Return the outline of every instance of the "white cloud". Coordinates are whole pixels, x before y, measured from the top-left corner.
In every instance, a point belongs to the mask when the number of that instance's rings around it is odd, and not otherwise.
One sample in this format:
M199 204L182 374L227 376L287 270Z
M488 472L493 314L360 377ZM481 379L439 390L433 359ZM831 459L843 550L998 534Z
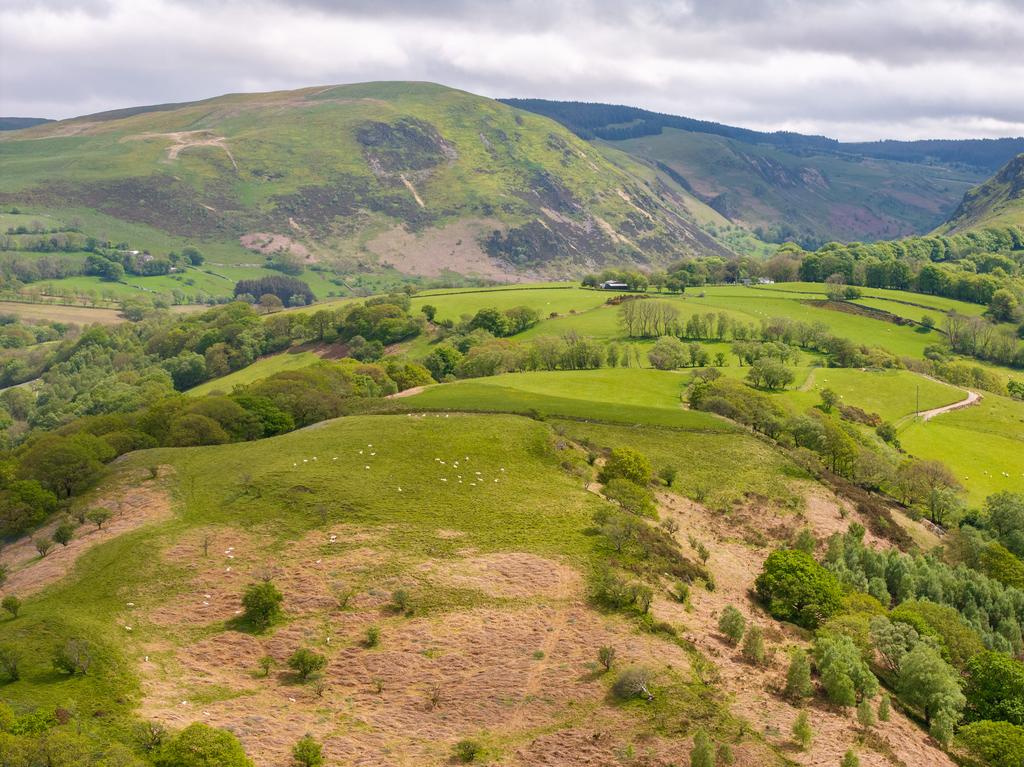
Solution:
M778 0L687 0L622 3L605 0L537 1L307 0L9 0L0 9L0 114L66 117L104 109L208 97L230 92L385 79L432 80L493 96L531 96L622 103L761 129L793 129L851 139L1024 135L1024 63L1018 44L1024 37L1024 9L1019 2L948 0Z

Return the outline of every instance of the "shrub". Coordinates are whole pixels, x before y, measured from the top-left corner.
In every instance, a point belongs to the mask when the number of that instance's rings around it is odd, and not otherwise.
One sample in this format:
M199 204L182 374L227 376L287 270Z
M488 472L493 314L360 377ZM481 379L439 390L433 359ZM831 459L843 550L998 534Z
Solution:
M259 659L258 664L263 677L268 677L271 670L275 664L275 660L272 656L264 655Z
M306 648L301 648L293 653L288 659L288 665L298 676L303 681L307 680L311 675L323 669L327 663L327 659L322 655Z
M845 753L841 763L841 767L860 767L860 763L859 758L852 749Z
M16 595L7 595L0 602L0 608L10 613L12 617L17 617L21 607L21 601Z
M794 739L800 746L802 750L807 750L811 743L813 737L813 733L806 710L801 710L793 724L792 728L792 732Z
M645 486L650 482L652 472L650 464L644 455L630 448L618 448L613 450L606 463L601 469L598 478L600 482L606 483L615 478L624 478L641 486Z
M92 664L92 647L82 639L70 638L60 647L55 652L52 660L54 668L58 671L72 675L80 674L85 676Z
M272 624L280 615L283 596L273 583L269 581L263 581L249 585L243 596L244 618L259 629L264 629Z
M673 466L665 466L658 470L658 476L668 487L672 487L679 471Z
M800 649L794 649L791 654L791 658L786 677L785 695L795 699L807 698L813 695L814 690L811 678L811 671L809 659L807 653Z
M694 738L694 744L691 752L690 761L691 767L715 767L715 754L712 742L705 731L703 729L698 730Z
M752 625L745 635L741 651L742 655L747 661L756 665L762 665L765 660L765 649L762 630L757 625Z
M958 742L974 756L990 767L1020 767L1024 762L1024 727L1001 721L978 721L961 727L957 735Z
M295 763L304 767L319 767L323 764L322 745L315 740L310 734L307 734L293 746L292 752L292 756Z
M873 709L869 700L865 698L857 705L857 718L859 723L863 728L867 729L871 727L875 724L875 714Z
M390 607L394 612L401 613L408 615L412 615L411 599L409 593L403 589L399 589L392 592Z
M465 763L472 763L482 752L482 747L478 742L468 739L464 739L455 744L454 751L455 758L460 762Z
M69 518L61 521L55 529L52 536L54 541L66 547L73 539L75 528L73 523Z
M615 648L611 646L601 646L598 651L598 663L604 668L605 672L610 671L615 659L617 653Z
M738 645L744 634L746 622L744 617L740 611L732 605L728 605L723 610L718 623L718 630L727 637L730 643L734 646Z
M883 694L880 698L877 711L878 719L883 722L888 722L890 719L890 710L891 706L888 694Z
M157 767L242 767L252 767L252 762L247 758L241 745L235 736L229 732L200 723L193 723L169 740L160 748L154 761Z
M364 646L368 648L376 647L379 643L380 639L380 630L377 626L370 626L367 630L366 636L364 640Z
M766 603L773 616L809 628L815 628L842 608L842 593L840 585L835 576L819 564L807 552L783 549L774 552L766 559L762 572L756 580L756 592Z
M612 687L614 695L621 700L626 700L638 697L642 697L648 700L653 700L652 688L655 676L652 670L643 666L631 666L620 672Z
M20 680L20 666L21 656L18 650L10 646L0 646L0 670L10 683Z

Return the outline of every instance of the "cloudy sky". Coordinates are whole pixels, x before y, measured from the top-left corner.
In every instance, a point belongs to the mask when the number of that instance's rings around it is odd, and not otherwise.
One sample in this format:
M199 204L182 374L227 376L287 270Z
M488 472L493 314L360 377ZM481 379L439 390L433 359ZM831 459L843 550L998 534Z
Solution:
M431 80L490 96L527 96L620 103L760 129L789 129L847 139L1024 136L1024 0L477 0L0 0L0 116L68 117L124 106L199 99L225 93L387 79Z

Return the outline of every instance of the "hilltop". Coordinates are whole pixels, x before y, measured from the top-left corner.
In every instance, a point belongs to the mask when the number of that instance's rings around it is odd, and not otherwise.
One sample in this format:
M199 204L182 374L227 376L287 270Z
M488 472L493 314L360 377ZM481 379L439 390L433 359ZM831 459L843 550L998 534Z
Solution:
M656 167L733 223L740 224L772 241L795 240L811 248L828 241L871 241L927 233L945 218L972 184L980 182L1016 153L1024 150L1024 139L842 142L830 138L787 132L769 133L623 106L510 98L506 103L557 119L583 138L624 151Z
M990 179L968 191L958 207L945 224L938 229L939 233L956 233L975 228L996 226L1017 225L1024 223L1024 154L1020 154L1008 162Z
M427 83L382 82L257 94L234 94L202 101L125 109L37 126L0 137L0 202L56 215L73 214L114 239L130 239L134 247L196 243L227 263L259 265L273 257L284 270L311 267L357 271L392 267L406 274L439 274L446 271L500 278L515 272L562 274L605 263L662 263L685 254L732 255L730 250L691 222L687 196L626 156L606 157L557 123L466 92Z

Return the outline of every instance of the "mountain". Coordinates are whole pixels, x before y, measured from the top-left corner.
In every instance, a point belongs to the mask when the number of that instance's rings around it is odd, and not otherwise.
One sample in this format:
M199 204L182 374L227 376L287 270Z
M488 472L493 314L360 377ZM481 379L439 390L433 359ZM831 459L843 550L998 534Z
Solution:
M47 118L4 117L0 117L0 131L7 131L18 130L31 127L42 124L48 123L54 121Z
M704 207L676 185L622 153L599 151L554 121L476 95L428 83L382 82L257 94L233 94L202 101L118 110L39 126L0 138L0 203L44 213L73 214L114 239L130 240L133 247L172 248L187 240L212 247L223 261L238 263L268 257L296 259L311 267L371 270L389 266L411 274L437 274L446 270L497 277L513 272L553 275L576 273L607 263L665 263L686 253L733 255L731 250L695 224L692 209Z
M792 238L811 248L829 240L876 240L926 233L945 219L971 185L981 181L1014 154L1024 150L1024 138L985 140L842 143L826 137L784 132L768 133L622 106L510 98L506 103L557 119L583 138L613 146L663 171L731 221L757 231L761 236L774 242Z
M1014 225L1024 225L1024 154L1019 154L1008 162L991 178L966 193L960 204L946 223L938 229L939 233L949 234L980 227Z

